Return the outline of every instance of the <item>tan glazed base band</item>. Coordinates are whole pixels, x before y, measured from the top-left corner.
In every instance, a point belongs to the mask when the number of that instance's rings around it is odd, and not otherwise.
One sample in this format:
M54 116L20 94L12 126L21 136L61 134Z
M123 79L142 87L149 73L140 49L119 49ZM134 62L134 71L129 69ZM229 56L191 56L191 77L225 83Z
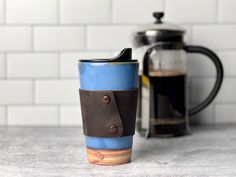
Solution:
M132 149L114 150L101 150L97 149L87 148L87 153L88 161L93 164L104 165L118 165L128 163L131 161L131 157Z

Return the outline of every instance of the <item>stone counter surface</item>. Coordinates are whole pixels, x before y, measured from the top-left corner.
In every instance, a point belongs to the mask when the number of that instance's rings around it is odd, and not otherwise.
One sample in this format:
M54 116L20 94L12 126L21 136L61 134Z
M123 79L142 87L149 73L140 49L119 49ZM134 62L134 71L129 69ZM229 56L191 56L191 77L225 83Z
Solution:
M84 139L81 127L0 127L0 177L51 177L102 176L100 177L109 176L117 177L122 176L127 177L132 176L143 177L147 176L176 177L192 176L194 177L215 176L236 177L236 125L218 125L216 126L205 126L192 128L192 132L190 135L176 138L167 138L155 139L153 138L146 140L137 134L135 135L132 162L128 164L117 166L100 166L89 164L86 160L86 156L84 146Z

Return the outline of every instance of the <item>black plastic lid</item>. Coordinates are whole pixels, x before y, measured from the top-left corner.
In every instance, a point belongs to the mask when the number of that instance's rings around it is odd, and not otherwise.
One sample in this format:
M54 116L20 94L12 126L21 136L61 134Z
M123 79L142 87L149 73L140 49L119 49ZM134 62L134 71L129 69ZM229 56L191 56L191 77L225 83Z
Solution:
M132 57L132 49L130 48L126 48L124 49L116 56L112 58L104 59L84 59L78 61L80 62L137 62L137 60L133 60Z

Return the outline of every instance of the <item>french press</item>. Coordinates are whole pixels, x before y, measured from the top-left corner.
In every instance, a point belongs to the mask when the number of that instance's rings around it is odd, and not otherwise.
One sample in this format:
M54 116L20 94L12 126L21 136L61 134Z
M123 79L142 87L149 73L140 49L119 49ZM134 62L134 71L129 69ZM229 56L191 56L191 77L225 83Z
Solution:
M185 134L189 131L189 127L188 116L197 113L206 107L215 97L220 89L223 77L223 67L217 55L213 51L201 46L194 46L185 44L183 38L185 33L184 29L176 25L165 23L163 23L161 19L165 14L161 12L156 12L152 14L156 20L154 23L138 27L134 32L132 37L136 58L142 58L141 64L142 73L140 74L139 91L138 116L137 121L137 129L142 135L147 137L152 136L177 136ZM187 60L186 53L200 53L209 57L215 65L216 69L216 80L212 90L207 98L198 105L190 109L188 107L188 102L186 85L187 71Z

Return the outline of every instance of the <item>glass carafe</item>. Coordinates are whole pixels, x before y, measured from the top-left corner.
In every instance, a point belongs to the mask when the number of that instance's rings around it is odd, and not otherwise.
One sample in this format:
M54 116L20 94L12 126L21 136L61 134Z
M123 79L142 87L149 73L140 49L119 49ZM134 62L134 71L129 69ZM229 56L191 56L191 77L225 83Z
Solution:
M197 113L206 107L216 96L220 88L223 77L223 67L217 55L213 51L201 46L191 46L186 44L183 39L185 31L180 27L175 25L162 23L161 18L164 13L153 13L157 21L153 24L149 24L138 28L133 35L133 43L135 47L135 57L140 59L141 65L139 88L139 98L137 130L143 135L147 137L152 136L177 136L185 134L189 131L189 125L188 116ZM208 56L214 63L217 71L215 84L209 96L200 104L193 108L189 109L188 104L187 73L187 52L194 53L200 53Z

